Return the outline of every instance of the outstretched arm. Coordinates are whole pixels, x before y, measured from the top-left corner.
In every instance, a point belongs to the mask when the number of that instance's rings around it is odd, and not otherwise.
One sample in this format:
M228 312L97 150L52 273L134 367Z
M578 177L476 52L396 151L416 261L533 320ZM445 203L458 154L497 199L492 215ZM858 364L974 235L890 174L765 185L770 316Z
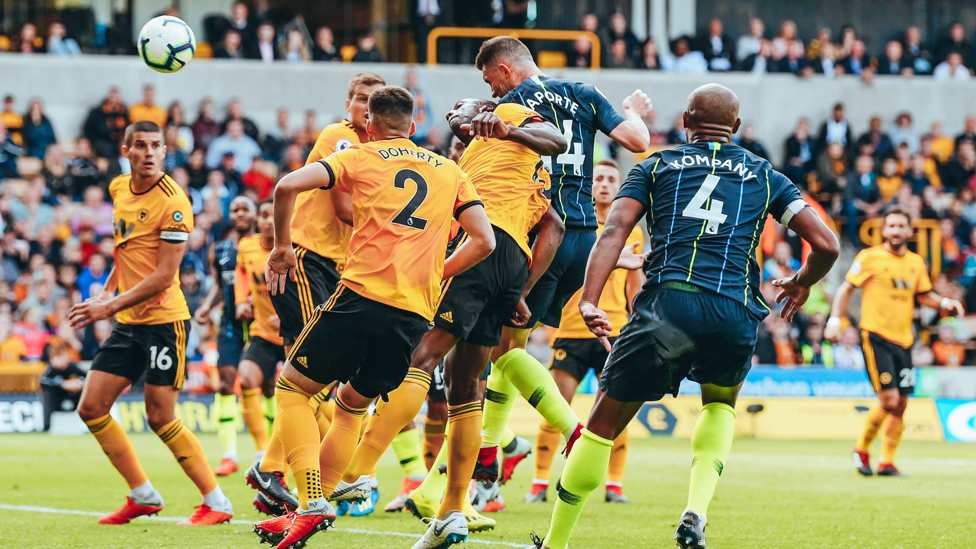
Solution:
M610 275L616 266L621 252L627 240L646 208L639 201L628 197L619 197L614 202L604 227L590 253L586 269L586 275L579 306L580 311L587 326L600 340L609 353L610 347L608 336L613 329L605 312L598 308L600 297Z
M943 297L933 291L929 291L917 295L918 301L922 306L942 311L946 311L953 315L963 316L965 313L963 305L958 301L947 297Z
M469 269L490 255L495 246L494 232L488 219L484 207L480 204L476 204L463 210L458 217L458 222L470 238L466 241L445 261L443 279L447 280Z
M650 144L650 134L642 118L652 109L651 100L642 90L637 90L623 101L623 110L625 121L620 124L608 135L613 139L632 152L641 153L647 150Z
M531 312L528 308L525 299L541 277L548 269L561 243L565 230L565 226L554 208L550 206L534 229L538 229L537 237L532 249L532 260L525 287L523 291L518 305L512 316L512 323L520 327L524 326L531 316Z
M462 125L461 130L468 130L470 135L475 139L481 138L483 139L494 138L516 142L543 156L550 156L559 154L565 151L568 146L567 141L554 125L545 121L531 122L520 127L507 124L500 119L494 112L482 112L475 117L470 124Z

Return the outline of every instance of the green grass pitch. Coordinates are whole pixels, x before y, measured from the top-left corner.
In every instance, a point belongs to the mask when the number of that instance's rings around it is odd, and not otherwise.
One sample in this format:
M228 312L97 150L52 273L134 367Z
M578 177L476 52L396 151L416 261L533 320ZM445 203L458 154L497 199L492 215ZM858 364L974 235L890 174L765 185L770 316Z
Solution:
M909 479L859 478L849 460L850 442L738 440L735 444L709 512L708 536L709 548L969 548L976 545L976 456L971 445L907 442L900 449L898 463ZM133 441L150 478L166 499L165 521L139 519L125 526L99 526L95 515L57 514L10 508L31 506L94 513L109 512L121 504L127 489L90 436L57 438L44 435L0 435L0 547L32 548L258 548L257 538L246 523L194 528L178 527L171 521L187 516L199 502L197 492L160 441L152 435L134 435ZM624 486L632 504L604 504L602 489L591 497L571 544L571 548L673 548L672 536L685 502L691 453L689 441L666 438L633 439ZM312 537L309 548L409 548L426 528L407 513L384 513L381 509L366 518L339 517L335 529ZM470 535L468 549L527 545L529 531L546 532L555 490L551 490L549 504L526 504L521 501L532 478L532 458L521 463L512 481L501 489L509 510L492 515L499 522L494 531ZM221 479L221 485L233 502L240 522L259 520L250 503L255 493L245 486L242 472ZM380 463L381 506L395 495L403 474L389 452ZM216 436L206 435L201 439L213 463L220 452ZM239 437L243 459L251 458L250 437ZM564 458L557 456L552 479L561 471Z

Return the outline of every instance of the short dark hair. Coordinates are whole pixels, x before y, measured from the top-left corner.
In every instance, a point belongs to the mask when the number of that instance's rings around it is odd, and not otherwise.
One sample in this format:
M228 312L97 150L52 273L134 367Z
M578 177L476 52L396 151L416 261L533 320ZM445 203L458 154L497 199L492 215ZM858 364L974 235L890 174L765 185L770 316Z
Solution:
M532 55L528 48L518 39L508 36L498 36L485 41L481 46L477 55L475 63L478 70L483 70L485 66L497 62L511 62L519 60L532 60Z
M596 163L596 166L606 166L611 167L615 169L619 172L621 169L618 163L614 160L610 158L605 158Z
M375 91L371 94L368 105L369 119L374 125L382 124L391 129L401 131L408 131L412 121L414 110L414 97L405 89L398 86L386 86Z
M882 215L883 222L888 216L893 215L900 215L904 216L907 220L910 225L912 222L912 216L909 210L903 206L899 204L892 204L885 208Z
M135 132L158 133L162 133L161 129L156 123L149 121L140 121L129 125L126 129L123 142L127 148L131 146L133 137Z
M272 198L268 198L260 202L257 206L257 210L260 211L260 208L266 205L272 205L273 207L274 201L273 196Z
M370 86L377 85L386 85L385 80L377 74L369 72L356 74L349 82L348 87L348 99L352 99L355 92L355 88L360 85Z

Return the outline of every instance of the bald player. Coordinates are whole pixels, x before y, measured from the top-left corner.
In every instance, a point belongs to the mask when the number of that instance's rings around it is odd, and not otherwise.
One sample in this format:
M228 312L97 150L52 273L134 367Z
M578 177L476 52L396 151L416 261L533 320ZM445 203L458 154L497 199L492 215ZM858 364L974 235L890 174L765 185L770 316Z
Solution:
M839 253L837 238L801 198L798 189L766 161L731 143L731 136L740 126L738 97L725 86L709 84L692 91L683 118L688 144L654 154L631 171L618 195L589 258L579 308L587 327L602 341L610 354L600 380L600 389L590 418L563 471L549 532L544 540L533 539L535 548L565 549L589 493L603 482L615 438L624 430L645 401L657 401L667 394L677 395L682 378L701 383L702 411L692 437L693 459L688 503L674 537L681 548L705 549L705 514L731 448L737 394L751 366L759 322L771 312L760 292L760 274L754 252L767 213L811 243L812 250L802 268L793 276L772 282L781 289L776 302L785 302L780 315L789 320L806 301L810 287L826 275ZM601 295L621 251L640 217L645 215L652 238L652 251L643 267L647 281L635 299L632 315L611 349L608 338L613 328L605 312L598 308Z

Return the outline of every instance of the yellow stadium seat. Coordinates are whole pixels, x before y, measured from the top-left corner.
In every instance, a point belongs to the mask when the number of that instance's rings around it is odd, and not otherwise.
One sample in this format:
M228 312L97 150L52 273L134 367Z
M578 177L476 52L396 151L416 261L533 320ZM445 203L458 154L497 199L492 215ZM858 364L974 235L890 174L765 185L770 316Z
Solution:
M356 46L351 45L347 45L340 48L340 54L344 62L351 62L352 58L354 57L358 50Z
M540 68L562 68L567 66L567 57L565 53L560 51L539 51L537 63Z
M198 42L197 44L196 51L194 57L198 59L208 59L213 58L213 49L209 42Z
M11 47L11 40L6 36L0 34L0 51L9 51Z

